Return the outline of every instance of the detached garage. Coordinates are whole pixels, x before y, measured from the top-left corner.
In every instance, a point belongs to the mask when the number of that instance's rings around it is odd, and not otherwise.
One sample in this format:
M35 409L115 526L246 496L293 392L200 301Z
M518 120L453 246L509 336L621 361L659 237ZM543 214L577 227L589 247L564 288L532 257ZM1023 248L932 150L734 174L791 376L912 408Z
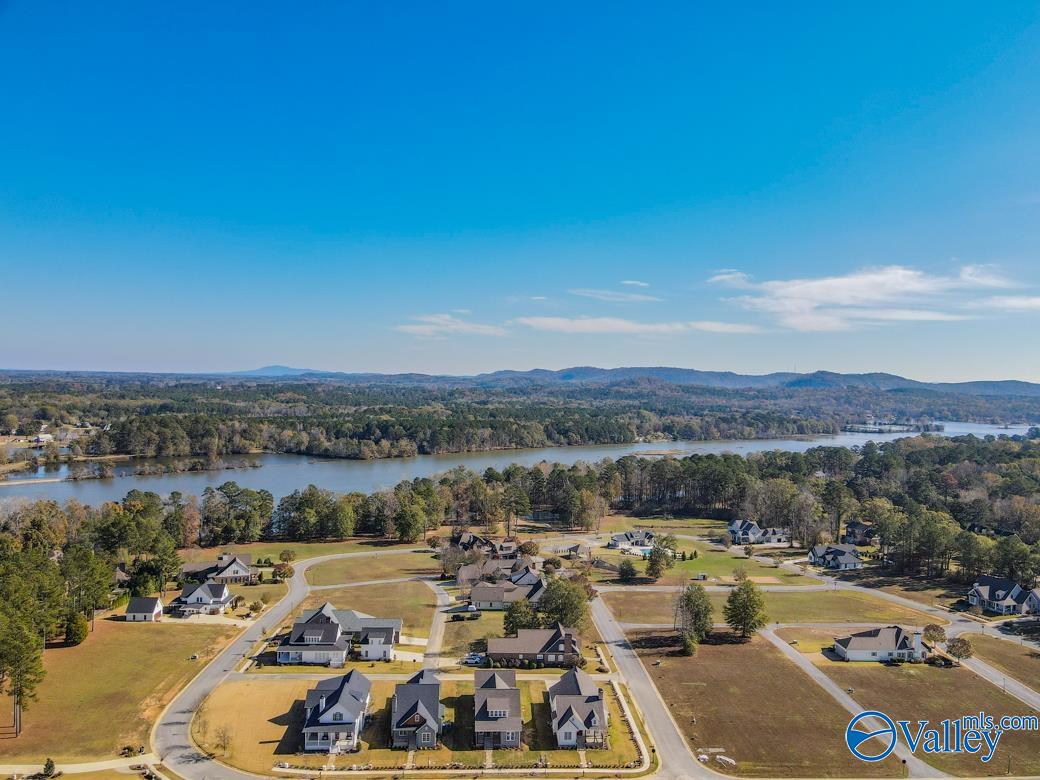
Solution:
M160 599L156 597L132 597L129 601L125 615L125 620L129 622L140 622L144 621L153 622L159 621L163 613L163 605Z

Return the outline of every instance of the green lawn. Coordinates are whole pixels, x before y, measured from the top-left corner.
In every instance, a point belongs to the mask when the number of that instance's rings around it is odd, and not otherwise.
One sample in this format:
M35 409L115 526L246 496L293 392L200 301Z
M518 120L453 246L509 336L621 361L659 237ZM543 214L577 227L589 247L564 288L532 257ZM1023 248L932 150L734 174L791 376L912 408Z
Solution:
M445 626L442 649L443 656L450 659L458 658L471 651L486 652L485 638L489 636L499 637L504 635L503 625L504 611L484 610L478 620L469 620L453 621L449 618Z
M235 584L229 585L230 592L235 595L241 595L244 601L241 607L236 611L236 615L242 616L249 611L249 605L255 601L262 601L265 594L268 600L264 609L268 609L279 601L285 596L288 590L287 584L283 582L268 581L254 585L247 585Z
M428 552L413 552L411 553L396 553L391 555L340 559L325 562L312 567L306 571L307 582L313 585L330 585L355 582L437 575L441 570L439 564Z
M36 762L50 756L57 761L89 761L116 758L123 745L147 745L150 728L168 702L239 630L231 626L179 623L169 619L160 623L127 623L117 619L98 619L95 630L80 646L50 648L43 653L47 675L38 690L38 699L24 711L24 731L19 738L0 739L0 763ZM7 697L0 697L0 709L9 716L10 706ZM200 660L188 660L196 652Z
M683 540L678 547L679 552L685 551L689 556L696 552L697 558L690 557L686 560L676 559L673 566L666 570L662 582L669 582L691 579L700 574L707 575L711 584L729 584L734 582L734 570L743 569L752 580L763 584L807 585L820 583L817 578L749 559L735 549L731 552L711 549L706 544ZM646 569L646 563L640 556L628 555L604 548L596 548L593 555L615 566L626 560L633 563L642 579ZM616 574L596 568L593 578L598 581L616 581Z
M337 609L352 609L379 617L400 617L403 621L403 633L410 636L428 637L436 605L436 596L430 588L419 582L405 582L393 584L368 585L312 591L304 600L301 611L318 607L326 601L331 602Z
M893 623L911 625L925 625L938 619L913 610L859 593L843 591L772 592L763 592L769 623L831 622L836 623ZM608 592L601 595L619 621L625 623L672 623L676 593L642 591L637 590ZM714 609L714 622L724 622L723 608L728 594L721 592L711 592L709 596Z

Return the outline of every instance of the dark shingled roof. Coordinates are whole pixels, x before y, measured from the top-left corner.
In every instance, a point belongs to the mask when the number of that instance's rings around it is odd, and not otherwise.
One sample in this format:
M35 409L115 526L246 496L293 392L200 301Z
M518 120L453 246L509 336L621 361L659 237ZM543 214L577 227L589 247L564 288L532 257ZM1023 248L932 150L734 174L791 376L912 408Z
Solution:
M131 597L129 600L126 613L147 613L149 614L154 613L156 606L160 605L160 600L155 597Z

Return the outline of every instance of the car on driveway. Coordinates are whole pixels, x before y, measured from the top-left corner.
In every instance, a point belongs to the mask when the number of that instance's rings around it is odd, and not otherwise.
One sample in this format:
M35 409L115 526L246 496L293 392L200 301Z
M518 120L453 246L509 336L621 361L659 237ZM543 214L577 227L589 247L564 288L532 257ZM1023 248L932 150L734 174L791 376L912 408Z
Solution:
M463 657L462 662L465 665L481 665L484 661L484 655L481 653L472 652Z

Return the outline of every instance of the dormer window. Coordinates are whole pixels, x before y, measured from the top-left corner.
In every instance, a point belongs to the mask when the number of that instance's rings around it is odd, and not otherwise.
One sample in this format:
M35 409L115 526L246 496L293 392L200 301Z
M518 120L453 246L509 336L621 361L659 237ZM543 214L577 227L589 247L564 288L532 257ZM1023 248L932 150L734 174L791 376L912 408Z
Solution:
M508 711L503 709L489 709L488 713L490 717L495 718L504 718L508 716Z

